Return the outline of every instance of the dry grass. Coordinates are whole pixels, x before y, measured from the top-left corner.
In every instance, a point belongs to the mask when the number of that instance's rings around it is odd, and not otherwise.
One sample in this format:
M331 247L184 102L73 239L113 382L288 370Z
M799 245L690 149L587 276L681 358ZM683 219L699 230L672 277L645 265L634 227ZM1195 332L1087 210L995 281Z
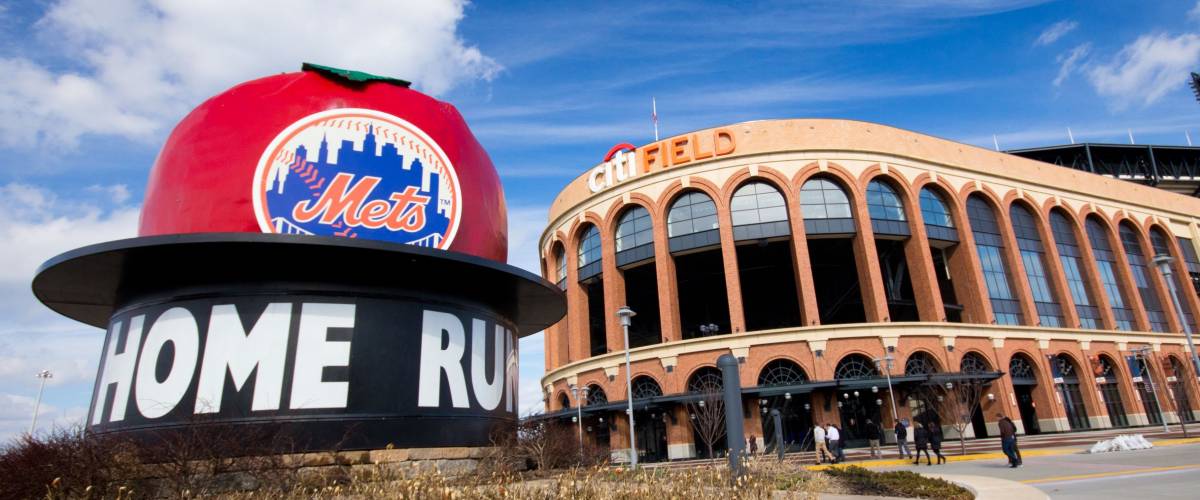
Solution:
M487 475L449 477L436 472L409 474L377 467L366 473L355 474L349 481L320 485L308 484L287 491L275 490L222 494L220 498L245 500L311 498L364 498L427 499L517 499L522 500L570 498L582 500L605 499L684 499L695 500L736 498L757 499L780 498L779 489L787 489L782 498L816 498L817 492L837 490L827 476L778 465L773 462L751 462L748 474L736 481L731 480L727 470L716 466L676 470L597 467L567 469L544 477L531 474L494 473Z

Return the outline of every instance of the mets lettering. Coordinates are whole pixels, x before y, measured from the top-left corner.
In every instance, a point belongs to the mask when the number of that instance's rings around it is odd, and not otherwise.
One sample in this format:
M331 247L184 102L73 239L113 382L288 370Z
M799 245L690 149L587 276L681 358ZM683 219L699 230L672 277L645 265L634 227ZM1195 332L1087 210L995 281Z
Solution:
M331 225L341 220L349 227L363 227L369 229L378 229L384 227L391 231L417 232L425 228L425 210L432 197L419 195L417 186L409 186L401 193L393 193L386 199L372 199L372 193L382 178L366 175L351 186L354 175L349 173L338 173L317 201L304 201L296 204L292 211L292 218L299 223L306 223L319 218L319 223Z

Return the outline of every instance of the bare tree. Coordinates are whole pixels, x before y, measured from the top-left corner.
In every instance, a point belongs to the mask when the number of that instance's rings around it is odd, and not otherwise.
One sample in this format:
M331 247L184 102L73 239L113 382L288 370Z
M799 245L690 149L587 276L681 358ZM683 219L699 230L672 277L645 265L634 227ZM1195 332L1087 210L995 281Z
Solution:
M922 386L920 391L925 402L940 417L942 424L947 424L957 431L960 444L960 454L965 455L965 431L972 423L972 417L979 407L985 387L985 383L968 380L969 381L947 382Z
M713 384L706 384L695 391L699 399L688 402L688 408L690 415L689 421L696 433L704 443L707 449L709 459L714 458L713 446L726 434L725 413L724 403L720 386Z

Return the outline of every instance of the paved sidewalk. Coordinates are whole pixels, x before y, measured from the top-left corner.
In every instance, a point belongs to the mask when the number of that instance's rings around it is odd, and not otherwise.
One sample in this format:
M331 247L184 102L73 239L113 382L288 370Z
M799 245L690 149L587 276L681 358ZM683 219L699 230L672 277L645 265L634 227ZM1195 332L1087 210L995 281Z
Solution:
M1050 498L1044 492L1034 487L1015 481L987 476L975 475L930 473L921 475L947 480L970 490L975 494L975 500L1041 500Z

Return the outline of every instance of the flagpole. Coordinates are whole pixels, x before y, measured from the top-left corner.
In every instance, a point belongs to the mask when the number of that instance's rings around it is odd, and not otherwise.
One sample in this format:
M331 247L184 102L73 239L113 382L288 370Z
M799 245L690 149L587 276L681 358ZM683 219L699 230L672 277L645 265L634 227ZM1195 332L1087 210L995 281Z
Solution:
M658 119L656 108L656 99L652 96L652 118L654 129L654 134L656 143L659 139Z

